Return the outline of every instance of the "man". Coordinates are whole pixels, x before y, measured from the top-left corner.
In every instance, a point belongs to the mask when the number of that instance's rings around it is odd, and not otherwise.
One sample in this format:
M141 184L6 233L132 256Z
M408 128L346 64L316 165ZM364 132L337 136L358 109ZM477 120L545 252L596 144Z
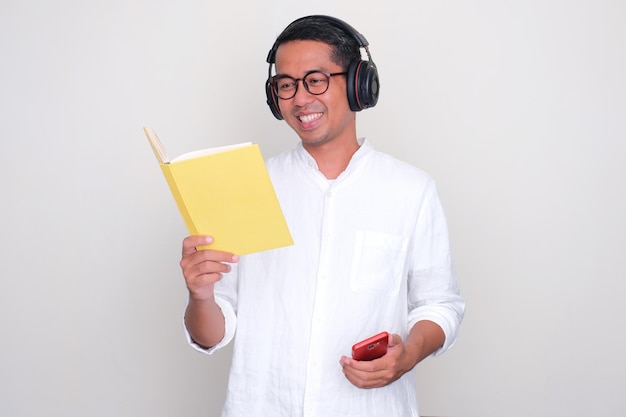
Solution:
M268 57L271 72L266 86L270 109L277 118L284 119L302 140L296 149L268 160L267 166L290 229L295 245L238 258L236 254L195 248L212 243L209 236L194 236L184 239L181 265L189 292L185 323L191 345L209 354L235 339L228 393L222 416L234 417L305 416L418 416L414 366L428 355L442 353L453 344L465 309L452 270L445 218L432 179L422 171L374 150L369 142L356 136L356 111L375 105L378 98L378 77L364 37L343 21L325 16L310 16L294 21L279 36ZM349 356L352 344L382 331L390 332L388 352L380 358L370 361L356 361ZM360 48L367 51L369 60L361 61Z

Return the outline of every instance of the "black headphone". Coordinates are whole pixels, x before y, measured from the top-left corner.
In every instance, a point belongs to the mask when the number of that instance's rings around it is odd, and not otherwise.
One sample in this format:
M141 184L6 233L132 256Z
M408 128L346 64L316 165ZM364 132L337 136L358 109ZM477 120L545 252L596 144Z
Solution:
M369 44L365 37L348 24L340 19L329 16L319 15L302 17L294 21L288 27L302 20L313 17L326 19L325 20L354 37L360 48L364 48L367 54L368 60L357 60L350 63L348 67L346 77L348 102L351 110L356 111L375 106L378 100L379 92L379 79L376 66L373 61L368 48ZM269 52L266 60L269 65L268 74L268 78L265 86L267 99L267 103L272 113L278 120L284 119L279 108L278 99L272 83L272 65L275 64L276 54L279 45L277 40Z

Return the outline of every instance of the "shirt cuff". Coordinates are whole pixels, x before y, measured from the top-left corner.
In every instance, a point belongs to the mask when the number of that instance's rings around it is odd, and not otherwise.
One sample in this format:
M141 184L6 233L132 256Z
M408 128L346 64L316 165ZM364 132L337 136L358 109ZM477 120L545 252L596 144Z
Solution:
M221 341L216 345L207 349L197 344L192 338L183 320L183 327L186 339L189 345L196 350L202 353L208 354L212 354L226 346L234 337L236 325L236 316L232 307L227 301L218 297L214 297L216 302L222 311L225 321L225 334Z
M445 336L444 344L431 355L438 356L445 352L455 344L459 327L464 315L464 303L459 297L458 301L447 306L440 305L438 306L430 306L427 308L417 309L410 313L409 318L409 323L408 332L418 321L430 321L440 326Z

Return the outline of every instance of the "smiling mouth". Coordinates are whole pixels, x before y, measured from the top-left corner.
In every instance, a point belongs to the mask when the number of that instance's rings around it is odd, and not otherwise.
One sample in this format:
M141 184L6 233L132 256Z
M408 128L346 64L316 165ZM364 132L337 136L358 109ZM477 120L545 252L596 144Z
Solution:
M316 120L322 117L323 113L319 112L321 113L306 114L308 115L299 116L298 118L301 122L306 123L308 123Z

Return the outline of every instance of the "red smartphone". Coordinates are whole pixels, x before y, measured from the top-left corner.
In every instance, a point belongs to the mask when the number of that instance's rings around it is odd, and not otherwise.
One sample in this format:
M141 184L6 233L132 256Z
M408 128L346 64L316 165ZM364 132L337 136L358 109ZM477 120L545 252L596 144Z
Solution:
M387 352L389 334L385 331L357 343L352 346L352 358L359 361L368 361L379 358Z

